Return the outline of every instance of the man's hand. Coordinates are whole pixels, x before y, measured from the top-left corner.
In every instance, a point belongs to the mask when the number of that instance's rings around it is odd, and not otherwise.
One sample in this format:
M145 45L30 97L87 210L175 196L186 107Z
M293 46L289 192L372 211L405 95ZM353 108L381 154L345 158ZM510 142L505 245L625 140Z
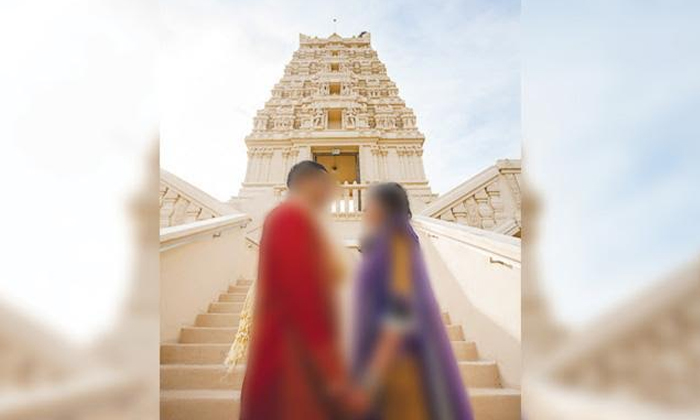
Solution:
M343 398L344 404L347 408L349 414L353 416L361 416L367 414L371 408L371 397L366 391L360 388L356 388L348 388Z

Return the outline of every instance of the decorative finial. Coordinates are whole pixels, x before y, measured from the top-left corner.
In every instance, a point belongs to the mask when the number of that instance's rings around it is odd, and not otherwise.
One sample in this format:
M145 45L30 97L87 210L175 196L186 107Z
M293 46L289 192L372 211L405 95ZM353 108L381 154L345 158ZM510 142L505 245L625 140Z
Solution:
M333 31L336 35L337 33L337 18L332 18L332 21L334 25L334 29Z

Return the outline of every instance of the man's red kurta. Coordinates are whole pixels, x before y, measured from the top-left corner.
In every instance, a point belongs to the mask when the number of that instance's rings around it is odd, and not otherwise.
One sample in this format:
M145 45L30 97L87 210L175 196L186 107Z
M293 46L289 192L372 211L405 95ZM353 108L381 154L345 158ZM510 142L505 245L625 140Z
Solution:
M247 370L243 386L241 406L241 420L272 420L283 419L316 420L338 418L336 388L342 382L343 374L336 334L330 290L330 281L325 273L323 257L326 253L322 248L320 232L308 213L296 204L284 203L272 211L265 220L260 248L259 275L253 334Z

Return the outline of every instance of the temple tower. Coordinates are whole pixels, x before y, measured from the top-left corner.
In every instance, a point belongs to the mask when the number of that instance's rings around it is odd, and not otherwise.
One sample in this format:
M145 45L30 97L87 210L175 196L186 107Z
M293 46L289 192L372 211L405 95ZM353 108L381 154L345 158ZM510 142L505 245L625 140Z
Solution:
M343 186L343 199L335 204L334 212L349 214L359 213L362 205L362 194L372 182L399 181L409 192L414 210L419 211L434 198L425 175L422 159L424 136L417 130L415 114L399 96L398 89L388 76L385 68L370 44L370 33L364 32L357 36L344 38L334 33L328 38L311 37L301 34L299 47L286 67L282 79L274 86L271 97L255 117L253 132L245 138L248 151L247 173L238 198L233 200L241 209L255 216L271 206L284 194L286 174L293 164L301 160L310 159L323 164Z

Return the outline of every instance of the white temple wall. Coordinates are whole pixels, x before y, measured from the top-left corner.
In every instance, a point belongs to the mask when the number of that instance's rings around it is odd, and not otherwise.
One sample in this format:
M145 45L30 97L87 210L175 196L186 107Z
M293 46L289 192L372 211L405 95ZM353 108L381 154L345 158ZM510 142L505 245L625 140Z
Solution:
M297 159L297 161L309 160L313 160L313 157L311 151L311 146L309 145L302 145L297 147L299 147L299 155Z
M285 165L283 154L283 150L280 148L275 148L272 152L270 167L271 167L270 174L268 178L268 182L279 183L284 183L284 175L282 170Z
M463 325L467 339L478 342L480 358L497 360L502 379L507 387L520 388L521 372L521 285L520 240L510 237L417 215L413 223L418 232L435 293L443 308L449 312L453 322Z
M231 281L239 277L250 278L255 268L256 253L249 250L246 242L245 233L250 220L247 215L234 214L183 225L160 229L160 323L161 343L176 342L182 326L187 325L200 313L206 312L213 292L226 290Z
M370 181L376 178L375 171L376 165L374 161L374 157L372 153L370 145L361 145L359 152L360 177L361 181L366 182Z
M387 170L387 180L400 181L404 180L403 176L401 169L401 163L397 151L396 147L388 147L387 150L386 162Z
M378 147L373 150L372 161L373 159L374 177L369 181L375 181L379 182L384 181L387 179L386 151Z

